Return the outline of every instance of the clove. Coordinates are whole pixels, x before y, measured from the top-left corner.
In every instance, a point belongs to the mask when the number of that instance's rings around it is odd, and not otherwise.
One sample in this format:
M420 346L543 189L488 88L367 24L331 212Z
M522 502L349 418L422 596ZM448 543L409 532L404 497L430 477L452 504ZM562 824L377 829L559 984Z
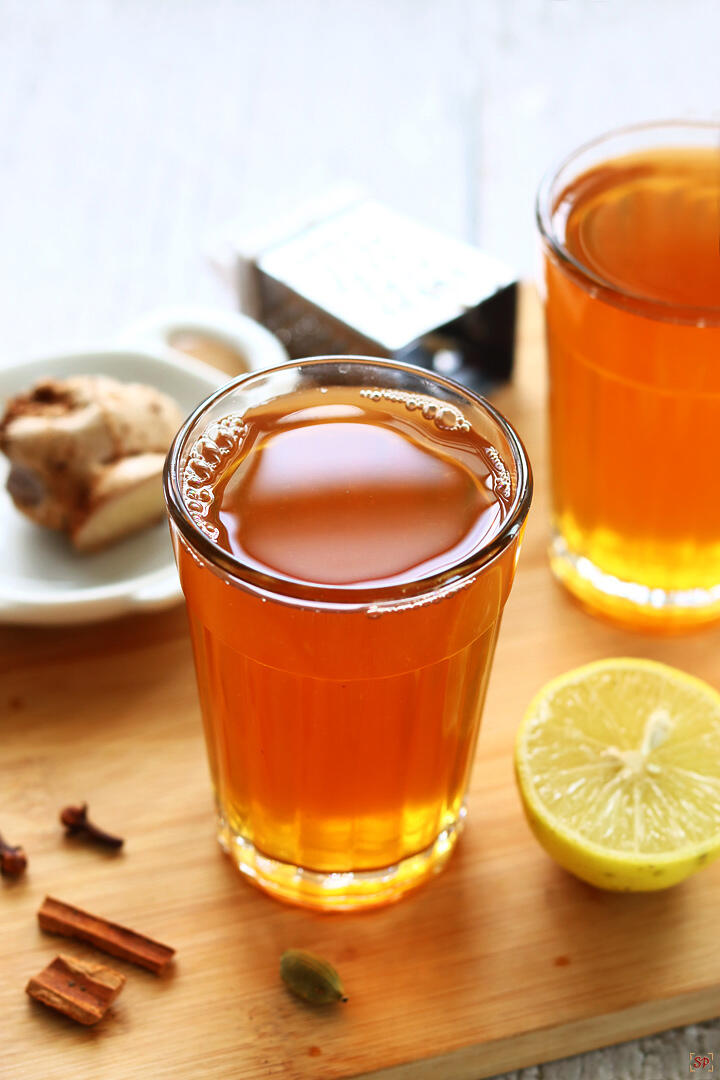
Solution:
M123 846L124 840L97 827L87 817L87 803L77 806L67 806L61 811L60 820L66 830L66 834L70 836L81 836L99 845L116 850Z
M21 846L14 846L6 843L0 834L0 872L3 876L16 877L22 874L26 868L27 864L27 857L24 850Z

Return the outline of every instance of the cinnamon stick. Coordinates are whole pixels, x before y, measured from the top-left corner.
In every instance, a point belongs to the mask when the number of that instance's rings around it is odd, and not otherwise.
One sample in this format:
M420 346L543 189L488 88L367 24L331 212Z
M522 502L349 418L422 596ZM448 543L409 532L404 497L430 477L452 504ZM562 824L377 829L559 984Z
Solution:
M45 931L89 942L100 950L146 968L156 974L161 973L173 958L175 950L152 939L122 926L86 912L51 897L46 897L38 913L39 926Z
M43 971L29 980L25 990L30 997L66 1015L77 1022L86 1025L92 1025L101 1020L125 984L125 976L104 965L61 954L54 959Z

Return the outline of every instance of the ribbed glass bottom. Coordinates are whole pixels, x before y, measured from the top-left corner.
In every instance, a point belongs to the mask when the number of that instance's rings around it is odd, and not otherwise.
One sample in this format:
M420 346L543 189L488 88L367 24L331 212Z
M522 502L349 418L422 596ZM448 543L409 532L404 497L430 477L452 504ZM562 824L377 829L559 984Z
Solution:
M255 885L278 899L303 906L328 911L351 911L385 905L395 901L443 869L463 828L466 810L463 804L456 820L439 834L433 843L421 851L393 865L369 871L322 873L272 859L258 851L250 842L234 831L223 817L218 818L218 839L221 846L244 875Z
M665 590L623 580L602 570L588 559L572 551L561 534L555 532L549 548L550 568L564 586L590 611L637 630L671 634L689 631L720 620L720 585L711 589Z

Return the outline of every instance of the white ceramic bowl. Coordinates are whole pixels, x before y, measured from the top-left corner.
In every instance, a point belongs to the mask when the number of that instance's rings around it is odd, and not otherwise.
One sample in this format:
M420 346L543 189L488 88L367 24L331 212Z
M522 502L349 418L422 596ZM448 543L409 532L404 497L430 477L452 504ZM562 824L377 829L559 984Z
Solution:
M78 554L65 536L37 526L17 511L5 490L8 461L0 454L0 622L30 624L69 624L93 621L139 611L151 611L168 607L183 599L165 521L96 554ZM47 375L60 378L75 374L105 374L121 380L148 383L175 398L184 416L230 376L168 347L167 338L178 330L197 330L220 338L243 354L249 369L256 370L283 362L288 358L279 342L260 325L240 314L179 309L149 317L122 338L123 347L79 352L32 360L0 368L0 402L29 387L35 380Z

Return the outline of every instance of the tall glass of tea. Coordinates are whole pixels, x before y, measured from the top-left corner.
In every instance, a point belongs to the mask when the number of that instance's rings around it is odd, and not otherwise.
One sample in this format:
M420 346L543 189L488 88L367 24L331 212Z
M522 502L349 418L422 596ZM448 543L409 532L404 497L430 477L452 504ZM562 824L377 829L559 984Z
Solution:
M456 842L501 615L511 586L531 493L531 472L524 449L511 427L488 403L452 382L418 368L367 358L321 356L236 379L202 404L183 426L167 458L165 488L176 555L187 604L221 844L244 874L268 892L286 900L323 909L351 909L391 902L441 868Z
M598 139L575 152L542 184L536 210L544 249L544 284L550 376L550 416L554 525L550 559L556 575L587 608L639 629L682 630L720 619L720 134L720 125L671 122L632 127Z

